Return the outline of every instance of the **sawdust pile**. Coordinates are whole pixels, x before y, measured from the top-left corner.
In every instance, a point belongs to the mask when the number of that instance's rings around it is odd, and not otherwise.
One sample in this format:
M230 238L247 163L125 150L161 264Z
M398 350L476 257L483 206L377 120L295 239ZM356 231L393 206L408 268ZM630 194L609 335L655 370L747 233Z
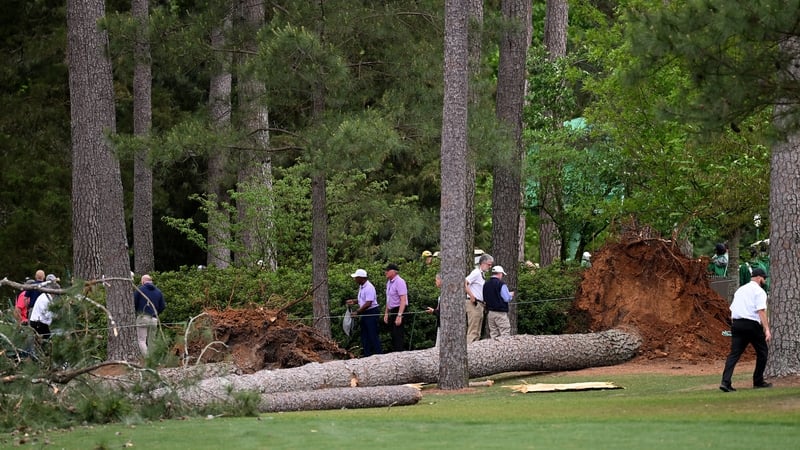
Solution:
M723 360L730 349L730 338L721 334L730 328L728 302L711 288L706 268L708 261L685 258L672 241L657 238L637 239L609 244L592 255L592 267L585 271L574 304L578 316L583 318L591 331L599 331L622 325L634 326L642 334L643 340L640 356L647 358L662 358L691 361Z

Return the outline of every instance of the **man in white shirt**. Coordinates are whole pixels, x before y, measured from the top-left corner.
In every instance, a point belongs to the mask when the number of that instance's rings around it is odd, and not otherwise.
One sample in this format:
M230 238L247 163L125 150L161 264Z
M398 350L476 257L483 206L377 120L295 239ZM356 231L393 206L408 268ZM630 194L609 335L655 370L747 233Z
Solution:
M752 345L756 353L756 363L753 375L753 388L768 388L773 385L765 381L764 376L768 355L768 349L767 342L771 340L771 333L766 312L767 304L767 295L762 287L768 276L762 268L754 268L752 272L751 281L737 289L730 307L732 322L732 333L731 350L726 360L721 382L719 389L725 392L731 392L737 390L732 387L731 381L735 366L748 345Z
M479 340L482 332L485 305L483 299L484 274L493 265L494 261L491 255L484 253L479 258L477 267L465 278L465 290L468 297L466 301L467 325L467 344Z

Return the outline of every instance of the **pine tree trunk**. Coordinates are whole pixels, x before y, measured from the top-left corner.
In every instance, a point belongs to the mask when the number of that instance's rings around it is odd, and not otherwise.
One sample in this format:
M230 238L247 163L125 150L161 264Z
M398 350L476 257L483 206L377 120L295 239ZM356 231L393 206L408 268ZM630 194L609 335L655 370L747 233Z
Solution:
M503 266L508 275L504 279L512 291L516 289L519 260L519 219L521 208L521 167L524 151L522 140L522 119L525 94L526 70L526 59L529 46L529 35L528 28L531 21L531 0L503 0L501 8L504 19L516 25L507 29L501 38L496 107L497 118L506 128L511 146L510 154L498 157L494 167L492 202L492 253L495 263Z
M235 392L244 390L257 391L262 394L297 392L333 388L391 386L413 383L433 383L439 381L440 367L440 348L432 348L418 351L397 352L358 359L309 364L297 368L259 371L253 374L207 378L192 386L179 388L177 392L181 399L196 407L208 405L216 401L228 401ZM642 339L634 330L611 329L600 333L544 336L520 335L477 341L467 346L468 378L484 377L502 373L520 371L564 371L620 364L636 356ZM159 390L156 395L167 394L166 390Z
M96 28L96 21L104 16L104 1L85 2L78 0L70 0L67 5L69 84L70 91L72 163L73 259L75 278L87 280L99 278L102 273L101 228L101 192L104 188L100 168L96 163L103 153L110 151L104 133L108 129L115 130L115 114L112 88L110 82L111 65L104 53L107 47L107 36Z
M312 274L314 327L322 335L329 338L332 336L330 316L330 303L328 281L328 225L327 202L327 180L325 171L315 163L316 168L311 178L312 226ZM312 119L315 123L320 121L325 113L326 106L326 93L320 80L314 88ZM323 31L325 23L324 0L318 0L317 5L320 12L316 25L319 40L324 41Z
M473 82L479 79L481 73L482 53L482 30L484 17L483 0L467 0L468 4L468 59L469 63L468 74L470 82L468 87L469 93L469 110L477 110L480 106L482 96L480 90L472 86ZM466 189L466 206L464 210L466 219L464 246L464 256L467 269L473 266L476 227L475 222L476 162L479 151L473 144L468 143L467 171L464 178Z
M274 226L273 217L274 213L272 197L273 193L272 163L269 151L269 120L268 109L264 101L266 89L264 84L247 73L243 73L240 78L238 88L240 113L242 125L249 138L240 153L238 177L238 187L240 191L257 190L266 198L261 204L254 205L242 198L237 199L239 222L242 227L242 241L245 251L243 262L248 264L259 260L263 267L273 271L277 269L277 258L275 253L273 232ZM246 37L244 44L245 51L240 62L243 67L252 56L258 52L257 35L265 20L265 3L242 0L239 4L242 19L240 23L242 35Z
M779 102L775 108L775 127L786 134L783 139L775 143L772 149L770 187L770 262L771 292L768 311L772 334L766 376L800 375L800 298L797 294L800 290L800 260L797 256L800 252L800 243L798 227L800 223L800 199L798 195L798 181L800 177L800 133L797 129L797 106L791 101ZM800 76L800 39L792 37L781 43L780 50L791 57L788 72L781 75L795 79Z
M106 278L106 304L117 325L108 332L107 359L126 360L138 359L139 353L135 336L133 303L131 297L130 266L124 215L123 192L119 163L105 134L115 132L115 106L111 63L108 57L108 35L98 24L104 19L105 7L103 0L68 0L67 8L68 56L73 156L73 223L75 256L74 260L76 277L87 279Z
M149 159L149 147L137 151L134 157L134 195L133 218L134 264L135 271L140 274L148 273L154 269L152 181L153 177ZM146 138L150 133L152 125L151 88L152 81L149 35L149 0L132 0L131 13L137 25L134 53L135 63L133 81L133 128L135 136Z
M541 267L546 267L561 258L562 239L559 235L557 226L547 208L555 208L558 202L556 200L557 192L555 179L541 183L541 201L544 206L539 213L540 225L539 234L540 240L539 245L540 261ZM548 54L548 60L553 60L566 56L568 13L568 2L564 0L547 0L546 7L545 27L543 41Z
M231 101L232 77L230 70L232 59L226 48L226 33L230 31L231 25L230 15L226 15L222 20L222 25L213 29L211 35L211 45L214 52L218 66L214 71L210 81L209 98L209 106L210 120L213 128L221 132L228 132L230 127L232 106ZM225 208L217 207L214 212L209 214L207 242L208 247L207 260L207 265L222 268L228 268L232 260L229 242L231 238L230 229L231 225L229 211ZM217 204L231 201L227 192L230 187L227 181L227 168L229 156L228 150L222 146L213 150L208 159L208 193L212 195Z
M468 66L468 12L465 0L447 0L445 6L444 81L444 94L441 157L441 185L440 232L442 271L442 284L440 304L440 346L438 350L442 363L439 367L439 386L444 389L459 389L467 387L466 320L464 284L465 264L468 258L467 249L463 243L467 241L467 219L465 213L467 202L467 188L464 181L468 173L468 149L467 134L469 91Z

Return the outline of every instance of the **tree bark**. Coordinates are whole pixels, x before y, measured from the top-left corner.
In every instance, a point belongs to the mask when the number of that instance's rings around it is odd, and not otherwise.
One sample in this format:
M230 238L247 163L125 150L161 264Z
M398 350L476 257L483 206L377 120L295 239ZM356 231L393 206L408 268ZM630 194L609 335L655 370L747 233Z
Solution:
M445 6L444 79L444 89L441 157L441 185L440 232L442 271L442 286L440 302L440 339L439 356L442 362L438 372L439 386L443 389L460 389L467 386L466 318L464 285L465 263L467 259L467 220L465 212L467 205L467 189L464 181L468 173L468 149L467 134L469 91L468 66L468 13L465 0L447 0Z
M440 348L430 348L424 350L392 353L351 360L314 363L292 369L266 370L246 375L235 375L204 379L196 385L178 388L177 393L181 399L195 406L230 400L233 392L246 390L257 391L263 394L293 392L354 386L389 386L413 383L433 383L438 381L440 370ZM477 341L467 347L468 376L472 378L517 371L563 371L620 364L635 357L642 341L638 333L633 330L612 329L600 333L544 336L520 335ZM157 395L167 394L166 390L158 390Z
M104 54L107 47L107 35L97 29L96 22L104 16L104 5L102 1L85 2L77 0L70 0L67 5L68 60L71 120L73 233L73 260L75 276L80 279L96 279L102 274L100 229L101 225L100 194L103 188L100 169L95 162L104 151L108 151L109 144L105 138L105 130L115 130L115 117L113 93L109 78L112 66Z
M328 281L328 225L327 202L327 182L326 173L320 162L312 161L313 172L311 178L312 228L312 274L314 327L324 336L329 338L332 336L330 316L330 303ZM326 106L326 93L320 80L316 85L313 92L313 102L312 121L317 122L321 120L325 112ZM324 11L324 0L318 0L319 14L316 25L316 32L320 41L324 41L324 29L326 17ZM320 149L312 149L312 153Z
M68 0L67 8L68 57L73 157L73 218L75 275L79 278L88 279L106 278L110 280L105 285L108 310L120 326L108 333L107 358L113 360L131 360L139 357L134 325L134 311L131 292L130 271L120 166L105 133L115 133L115 106L111 63L108 57L108 35L98 24L105 17L105 5L103 0Z
M263 267L273 271L277 269L277 260L273 237L274 223L272 162L269 153L269 119L268 108L264 103L265 85L243 69L241 73L238 87L239 103L242 125L249 138L240 153L238 172L238 191L259 191L265 198L256 205L241 197L237 199L239 221L242 226L241 238L244 249L243 262L249 264L258 260ZM251 56L258 53L257 35L265 20L265 4L259 1L241 0L239 4L242 19L239 24L244 28L243 33L246 37L243 46L245 50L239 65L244 68Z
M798 110L794 102L785 99L776 103L774 120L776 129L784 133L784 138L773 145L772 151L770 185L770 266L771 292L768 310L772 336L766 373L768 377L776 377L800 374L800 298L797 294L800 289L800 261L797 257L800 251L800 180L800 133L797 129ZM791 37L780 44L780 50L790 57L784 73L779 74L787 79L797 79L800 75L800 37Z
M502 265L507 273L505 280L511 291L516 289L518 268L519 240L519 219L521 208L521 166L524 150L522 139L522 119L525 94L526 73L526 59L530 40L529 29L531 21L531 0L503 0L501 8L504 19L511 24L501 38L496 107L497 119L506 126L512 148L508 157L500 157L495 164L494 171L492 201L492 253L496 264Z
M327 201L326 192L326 178L324 172L313 174L311 182L312 208L312 273L313 295L313 327L326 337L331 338L332 334L331 329L328 282L328 241L327 237L328 229Z
M153 222L153 211L152 188L153 176L149 160L150 152L149 147L138 150L134 156L134 196L133 219L134 269L139 275L154 271ZM151 59L149 37L149 0L132 0L131 13L138 26L135 33L134 52L135 63L133 81L133 130L136 137L146 138L151 132L152 120L151 92L152 88Z
M210 80L209 99L210 122L213 128L221 132L225 132L229 130L231 119L231 98L232 82L231 65L232 59L226 48L226 33L230 31L231 25L230 15L226 15L222 20L222 24L211 31L211 46L216 55L218 66ZM207 265L222 268L228 268L232 260L229 244L231 237L230 230L231 224L228 209L218 206L215 211L209 213L207 244L208 248L207 259ZM208 192L214 199L217 205L229 202L227 175L227 168L229 156L228 150L223 147L213 149L208 159Z
M391 406L399 406L416 404L422 397L421 391L415 387L402 385L403 386L389 386L358 388L338 388L309 391L268 394L262 394L258 411L265 412L301 411L316 410L345 409L368 408Z
M484 19L483 0L468 0L468 71L469 81L468 86L469 110L477 110L480 106L482 97L481 90L477 89L474 85L481 75L483 23ZM470 144L468 136L468 153L466 174L464 178L466 190L466 205L465 210L466 223L465 227L466 233L464 241L464 258L467 268L473 267L474 262L475 234L476 230L475 223L475 198L478 154L479 150L474 144Z
M540 221L539 234L540 239L539 244L540 261L541 267L545 267L560 259L561 255L562 240L558 232L558 228L547 208L558 204L555 199L557 192L557 184L553 184L554 180L541 183L541 202L545 207L540 209L539 216ZM552 61L562 57L566 56L567 44L568 2L564 0L547 0L546 7L545 27L543 41L548 54L548 59Z

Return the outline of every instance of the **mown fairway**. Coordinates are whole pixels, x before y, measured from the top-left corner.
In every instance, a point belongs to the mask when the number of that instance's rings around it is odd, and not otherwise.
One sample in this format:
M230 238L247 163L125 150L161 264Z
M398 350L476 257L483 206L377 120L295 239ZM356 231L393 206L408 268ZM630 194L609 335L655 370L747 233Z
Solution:
M558 374L539 374L501 380L491 388L477 388L471 393L427 393L418 405L407 407L266 414L259 417L174 420L155 423L141 423L132 417L124 424L79 428L69 431L52 431L30 437L35 446L48 442L47 448L86 449L90 448L193 449L358 448L381 449L409 448L606 448L610 449L679 448L796 448L800 438L800 387L754 390L747 387L748 374L742 373L733 378L740 391L726 394L717 390L718 376L630 375L608 375L601 378ZM516 394L504 386L519 384L524 381L530 383L566 383L586 381L611 381L626 389L576 392ZM20 437L6 434L0 443L4 447L14 446Z

